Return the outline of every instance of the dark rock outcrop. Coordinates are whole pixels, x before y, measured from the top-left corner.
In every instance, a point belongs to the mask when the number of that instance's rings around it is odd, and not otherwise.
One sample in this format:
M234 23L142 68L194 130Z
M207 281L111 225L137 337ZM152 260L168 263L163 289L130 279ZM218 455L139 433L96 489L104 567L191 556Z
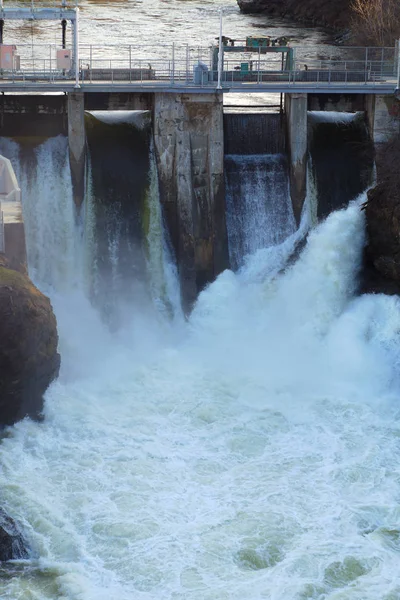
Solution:
M398 170L398 166L400 158L400 140L395 139L377 149L377 161L378 183L376 187L369 191L366 206L368 244L365 253L365 266L363 276L362 291L392 294L400 294L400 176Z
M0 508L0 561L2 562L12 560L28 558L29 554L25 540L18 524L12 519Z
M364 259L365 265L363 276L362 293L373 293L400 294L400 205L393 196L387 193L384 185L379 185L368 193L368 202L366 207L367 221L368 245L366 249Z
M237 0L240 8L243 12L250 13L263 13L275 16L288 16L300 21L337 29L344 29L349 27L349 22L351 18L350 11L351 0L337 0L334 2L331 0L304 0L300 2L297 0Z
M0 426L11 425L27 416L39 419L43 406L43 395L50 383L57 377L60 364L60 357L57 351L58 338L56 320L49 299L34 286L27 276L4 266L0 267Z

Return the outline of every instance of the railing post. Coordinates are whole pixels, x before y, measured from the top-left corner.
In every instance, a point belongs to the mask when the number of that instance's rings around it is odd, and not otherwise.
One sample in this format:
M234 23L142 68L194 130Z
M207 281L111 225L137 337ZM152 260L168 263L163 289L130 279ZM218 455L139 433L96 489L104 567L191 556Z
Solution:
M223 43L222 39L223 35L223 12L221 7L220 12L220 23L219 42L218 65L218 72L217 89L222 89L222 82L223 60Z
M79 81L79 9L78 5L75 9L74 35L74 48L75 70L75 88L80 88Z
M174 85L175 77L175 45L173 42L172 47L172 61L171 80L171 84Z
M186 83L187 85L189 81L189 77L190 59L190 51L188 43L186 46Z

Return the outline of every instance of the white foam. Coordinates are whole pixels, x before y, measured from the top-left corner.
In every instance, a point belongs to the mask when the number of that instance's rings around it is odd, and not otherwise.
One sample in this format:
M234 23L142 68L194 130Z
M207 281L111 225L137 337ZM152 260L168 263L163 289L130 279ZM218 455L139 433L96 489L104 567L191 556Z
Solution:
M282 271L288 252L283 250L274 267L269 253L260 252L237 274L227 271L202 293L187 326L163 326L146 312L135 314L120 333L110 334L82 293L52 295L59 321L64 368L61 378L48 390L44 424L23 421L10 430L0 446L2 507L21 521L34 553L10 578L0 577L0 597L75 600L271 600L330 599L386 600L399 596L399 462L398 387L400 311L398 299L380 296L353 297L364 243L364 217L357 201L347 209L334 214L312 232L298 261Z

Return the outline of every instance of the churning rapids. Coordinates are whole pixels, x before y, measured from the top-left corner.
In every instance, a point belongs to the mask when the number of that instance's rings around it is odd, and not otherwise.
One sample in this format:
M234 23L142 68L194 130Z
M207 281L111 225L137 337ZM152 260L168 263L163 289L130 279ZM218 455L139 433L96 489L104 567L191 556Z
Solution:
M1 505L21 522L32 549L31 559L0 569L0 596L12 600L275 600L310 599L394 600L399 598L400 500L399 352L400 306L397 297L354 296L364 240L364 218L358 202L332 215L309 235L307 244L296 261L289 260L300 234L294 234L279 246L258 250L237 273L227 271L202 293L187 323L180 317L173 269L168 263L158 206L153 206L152 246L165 258L155 277L167 279L172 311L163 311L155 300L153 310L140 296L122 306L124 326L112 334L87 298L89 206L84 221L75 223L63 138L56 138L36 148L37 176L28 179L29 167L19 168L25 206L31 272L38 284L50 294L58 317L63 372L47 393L44 423L27 420L9 429L0 444ZM1 150L16 159L19 147L3 140ZM158 260L147 260L150 271Z

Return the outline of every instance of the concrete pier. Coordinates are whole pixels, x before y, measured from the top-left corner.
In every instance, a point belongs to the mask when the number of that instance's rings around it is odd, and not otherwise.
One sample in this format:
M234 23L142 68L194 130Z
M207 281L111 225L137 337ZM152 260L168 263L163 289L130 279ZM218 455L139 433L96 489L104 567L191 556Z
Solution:
M9 268L22 272L26 272L27 261L25 235L21 199L21 192L12 166L10 160L0 155L0 252L4 254Z
M383 143L388 141L392 138L400 133L400 101L395 96L391 97L376 95L372 97L368 96L366 112L371 137L375 144Z
M301 213L306 195L307 177L307 94L285 94L285 106L287 125L287 135L289 159L289 168L290 190L294 214L297 222L300 223Z
M80 207L84 199L85 185L86 140L84 118L84 93L75 91L68 94L68 133L70 164L74 201L77 207Z
M224 174L223 113L222 95L181 94L155 94L154 107L154 136L160 183L161 199L178 265L183 305L186 311L190 310L200 291L229 265L225 210Z

